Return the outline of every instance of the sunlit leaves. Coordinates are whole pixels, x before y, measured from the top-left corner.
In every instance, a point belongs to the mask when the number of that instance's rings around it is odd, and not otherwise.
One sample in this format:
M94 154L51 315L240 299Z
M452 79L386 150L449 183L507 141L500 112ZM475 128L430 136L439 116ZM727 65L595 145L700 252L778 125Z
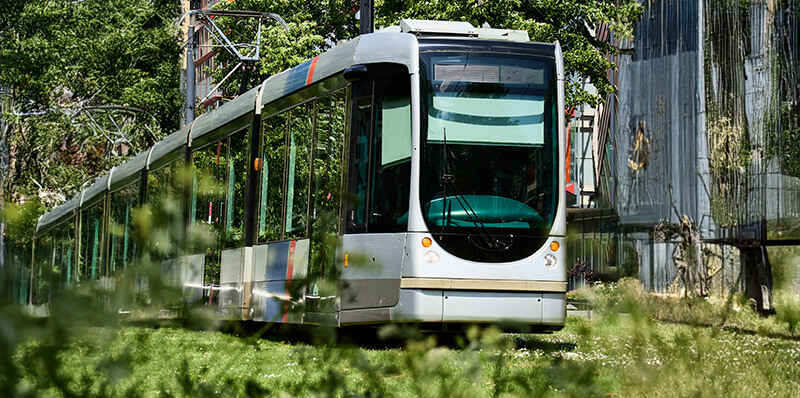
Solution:
M554 0L522 1L518 0L503 0L449 1L377 0L376 5L376 25L386 26L396 24L403 18L466 21L476 26L489 26L496 28L527 30L532 41L551 43L557 41L562 45L567 78L567 106L574 106L584 103L596 104L604 94L614 91L608 79L608 71L614 69L614 65L608 60L607 55L618 51L607 42L596 39L593 32L601 24L607 24L617 36L627 37L631 35L633 23L638 20L643 8L635 1L615 1L609 0L585 2ZM579 80L588 78L599 90L599 95L590 94L579 85Z
M6 178L6 186L23 195L38 191L59 196L70 195L86 180L122 161L119 146L114 146L115 137L104 137L92 124L130 124L131 128L122 127L130 154L142 150L159 138L177 128L182 101L178 86L180 45L174 21L177 16L179 2L175 0L138 2L119 0L73 2L69 1L27 0L23 1L3 1L0 11L0 82L10 93L4 118L12 122L8 138L12 159L11 169ZM137 108L138 114L134 121L110 120L105 114L93 121L82 108L113 105ZM50 204L60 202L56 199L43 198Z

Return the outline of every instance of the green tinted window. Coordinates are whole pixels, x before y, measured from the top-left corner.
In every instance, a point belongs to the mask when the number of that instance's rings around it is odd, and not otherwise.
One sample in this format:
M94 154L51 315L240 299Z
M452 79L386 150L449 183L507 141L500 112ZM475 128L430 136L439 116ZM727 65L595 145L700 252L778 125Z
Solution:
M398 78L376 82L375 89L373 145L374 149L371 158L370 195L367 232L397 232L406 230L410 188L411 146L410 83L409 78Z
M148 173L147 178L147 200L152 209L154 214L175 221L180 220L183 215L183 203L182 178L183 162L178 160ZM155 257L161 259L174 257L174 251L182 247L179 241L181 237L166 233L166 219L158 219L153 222L155 228L161 228L160 234L158 230L146 231L151 238L149 248Z
M339 213L341 193L344 140L345 90L340 90L332 94L318 99L316 105L315 149L312 188L313 202L311 226L311 245L309 267L309 276L312 281L311 293L324 297L335 295L335 284L329 282L333 276L336 256L337 233L339 229ZM317 311L326 310L318 307L313 309ZM315 305L312 300L309 305Z
M75 244L74 231L74 218L71 218L65 221L64 227L59 228L60 232L58 242L60 249L60 253L58 261L60 264L62 272L62 280L64 284L69 285L73 280L73 275L74 269L73 265L74 259L74 248Z
M507 56L490 56L456 53L443 53L430 57L431 65L428 69L433 95L429 103L427 122L428 126L427 141L433 143L447 142L453 144L481 144L527 146L541 146L545 144L544 132L545 92L550 81L545 79L549 72L549 64L529 58Z
M263 124L263 163L259 225L259 241L273 241L281 239L284 183L284 176L286 156L286 143L287 121L286 113L269 117Z
M193 170L192 221L193 229L192 252L197 253L206 253L204 276L204 284L219 283L219 258L218 251L224 230L223 226L227 187L226 182L228 171L228 147L227 138L210 144L193 152L192 156Z
M112 193L111 192L109 228L109 237L110 241L109 252L109 270L112 274L118 269L124 268L128 266L134 261L136 253L134 211L138 204L139 190L139 183L138 181Z
M47 234L36 238L36 245L33 268L33 277L32 304L38 305L43 304L49 301L52 288L53 276L53 263L55 251L53 232Z
M314 205L313 214L317 215L322 212L330 213L334 216L338 216L341 192L342 174L342 159L344 143L344 125L345 91L341 90L331 95L316 100L316 151L314 155L314 180L313 185ZM333 225L330 227L336 229L339 225Z
M374 82L368 82L353 85L352 125L351 129L349 187L350 192L348 218L348 232L364 232L366 221L369 167L370 139L372 132L372 110L373 100L372 95Z
M229 137L229 159L227 171L226 197L225 220L226 232L225 236L226 240L226 247L232 247L241 246L243 243L246 177L248 160L247 143L247 130L242 130Z
M98 202L81 211L81 238L78 281L93 280L98 278L101 274L101 260L102 214L102 202Z
M181 190L180 172L183 165L182 161L178 160L148 173L147 192L147 200L149 205L156 206L164 206L167 201L175 203L180 203L182 197Z
M350 166L348 178L348 188L350 196L347 218L348 232L397 232L406 230L410 187L411 143L410 81L405 74L396 77L370 82L357 83L353 85L352 118L349 154Z
M193 181L193 206L192 219L195 226L206 226L215 232L218 237L221 233L224 215L222 210L225 204L226 191L227 163L227 140L220 140L193 153L192 158L194 174Z
M313 103L306 103L291 110L290 136L287 174L287 190L285 238L307 237L307 230L311 153L312 132L314 109Z

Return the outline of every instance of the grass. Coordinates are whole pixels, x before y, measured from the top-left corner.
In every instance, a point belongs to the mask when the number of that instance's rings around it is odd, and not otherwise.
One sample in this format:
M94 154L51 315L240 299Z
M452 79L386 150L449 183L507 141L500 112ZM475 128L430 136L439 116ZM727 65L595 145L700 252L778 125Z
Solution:
M57 349L53 337L32 338L21 344L12 358L19 371L15 388L7 395L66 396L357 396L485 397L544 396L687 396L795 396L800 387L800 341L684 324L663 324L635 316L609 316L588 320L571 316L563 330L551 335L503 334L491 329L469 331L459 346L437 346L434 336L424 336L396 346L356 345L313 345L284 334L263 338L212 331L200 331L169 327L77 328L74 340Z

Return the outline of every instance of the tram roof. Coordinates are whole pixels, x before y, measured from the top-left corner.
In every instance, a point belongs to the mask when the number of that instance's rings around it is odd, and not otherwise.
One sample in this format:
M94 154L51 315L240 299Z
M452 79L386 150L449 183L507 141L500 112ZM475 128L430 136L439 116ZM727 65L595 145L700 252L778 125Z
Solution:
M112 169L110 173L100 177L77 197L71 199L44 215L37 224L37 230L51 223L61 220L64 216L95 199L109 188L115 189L121 185L133 180L133 176L145 168L152 169L157 168L174 158L169 155L177 153L180 148L187 146L190 133L192 140L216 130L218 127L252 112L257 104L259 91L263 89L259 105L263 106L273 101L295 92L307 86L338 74L351 66L365 64L390 63L405 65L410 73L418 69L418 44L416 36L403 30L386 29L386 30L360 36L341 43L316 57L298 66L269 77L260 85L243 94L229 103L197 118L192 125L184 127L158 142L149 150L140 153L125 163Z
M108 187L108 173L99 177L88 187L83 190L81 194L80 206L82 207L88 203L95 201L100 195L104 194Z
M111 180L109 185L112 190L124 185L139 176L141 172L146 166L149 150L149 149L141 152L121 165L113 168L110 176Z
M191 133L192 141L211 132L218 127L253 111L257 101L259 90L263 90L260 105L264 105L300 90L305 87L340 73L350 66L361 64L394 63L405 65L410 72L416 70L418 62L416 56L416 38L412 35L396 32L380 32L361 36L339 44L322 54L295 67L271 76L260 85L248 91L229 103L201 116L195 122Z
M193 124L191 133L192 140L209 133L228 122L236 119L249 113L253 112L256 98L260 85L243 94L238 97L229 103L214 110L198 117Z
M364 64L392 63L405 65L410 72L415 71L418 65L417 52L417 40L413 35L397 32L379 32L360 36L340 44L328 51L296 67L272 76L264 82L264 92L262 96L261 106L299 90L306 86L323 80L343 71L350 66Z
M191 125L187 125L182 127L182 128L154 144L147 159L147 166L148 170L152 170L158 168L168 162L175 159L175 158L168 155L175 154L180 149L186 147L188 140L188 135Z
M68 200L42 216L37 223L37 231L41 230L50 224L54 223L74 214L75 211L78 207L79 195Z

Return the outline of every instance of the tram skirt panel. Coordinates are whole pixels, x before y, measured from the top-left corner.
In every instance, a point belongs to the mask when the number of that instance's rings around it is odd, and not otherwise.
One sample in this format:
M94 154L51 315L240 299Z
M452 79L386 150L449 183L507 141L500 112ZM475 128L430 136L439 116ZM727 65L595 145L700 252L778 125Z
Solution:
M301 323L304 309L303 299L306 286L305 280L308 268L309 248L309 239L279 242L262 245L255 248L254 272L251 305L254 310L253 320L264 322L293 323Z

